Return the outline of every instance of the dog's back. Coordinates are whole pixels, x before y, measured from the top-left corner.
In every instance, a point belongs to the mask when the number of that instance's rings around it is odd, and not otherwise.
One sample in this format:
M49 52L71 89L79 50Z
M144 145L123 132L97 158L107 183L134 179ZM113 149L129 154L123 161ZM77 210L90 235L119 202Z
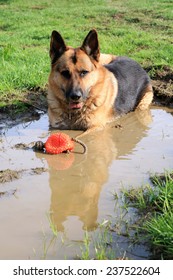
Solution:
M115 60L105 66L106 68L114 74L118 82L118 91L117 96L115 100L115 109L118 114L124 114L134 110L138 105L140 101L144 96L145 92L145 89L150 85L150 81L149 77L143 68L136 62L129 58L125 57L117 57Z

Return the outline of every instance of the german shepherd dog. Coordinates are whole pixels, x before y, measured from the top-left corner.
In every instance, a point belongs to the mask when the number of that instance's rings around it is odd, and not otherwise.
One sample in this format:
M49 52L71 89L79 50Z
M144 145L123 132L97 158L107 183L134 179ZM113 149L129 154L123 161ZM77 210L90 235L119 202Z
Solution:
M50 46L51 70L49 78L48 101L48 114L51 127L59 129L66 129L81 130L85 131L82 135L94 130L103 128L107 123L111 122L120 116L136 109L141 110L146 110L152 101L153 96L153 92L150 80L147 74L138 63L126 57L116 56L107 54L100 54L99 42L97 32L93 29L88 34L84 40L82 46L77 48L73 48L66 45L61 35L56 31L52 31Z

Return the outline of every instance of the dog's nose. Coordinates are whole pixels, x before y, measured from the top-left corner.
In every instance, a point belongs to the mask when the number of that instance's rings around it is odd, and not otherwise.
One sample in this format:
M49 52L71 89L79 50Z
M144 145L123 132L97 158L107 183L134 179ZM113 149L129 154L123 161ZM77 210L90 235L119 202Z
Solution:
M74 101L78 101L82 96L82 95L81 91L76 91L74 92L75 91L71 92L70 97L70 99Z

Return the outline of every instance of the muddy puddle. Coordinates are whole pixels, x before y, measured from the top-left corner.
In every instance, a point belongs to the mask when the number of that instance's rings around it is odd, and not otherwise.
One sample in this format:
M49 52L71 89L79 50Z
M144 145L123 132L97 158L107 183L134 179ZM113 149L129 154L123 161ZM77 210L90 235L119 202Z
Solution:
M114 193L119 192L122 188L137 187L148 182L150 174L157 172L173 169L173 110L154 106L146 115L131 113L112 124L104 130L84 137L83 139L88 149L87 155L82 155L80 145L76 144L75 153L56 155L48 155L34 152L30 147L29 143L39 140L45 141L50 133L47 116L43 115L37 120L16 125L11 128L4 127L1 131L0 144L0 259L73 259L81 255L81 248L87 230L88 234L97 236L99 223L108 220L119 223L121 218L119 214L119 208L115 207ZM124 236L114 233L115 256L121 257L125 254L128 258L137 259L149 259L149 253L146 246L132 246ZM73 138L79 132L71 131L65 131ZM21 146L25 143L29 148Z

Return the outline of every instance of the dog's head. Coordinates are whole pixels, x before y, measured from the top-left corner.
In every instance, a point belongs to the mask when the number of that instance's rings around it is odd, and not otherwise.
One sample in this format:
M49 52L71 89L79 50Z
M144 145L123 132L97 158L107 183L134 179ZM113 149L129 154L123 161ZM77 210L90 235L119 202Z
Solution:
M77 48L73 48L66 45L63 38L57 31L53 31L51 37L50 47L51 67L51 72L50 76L49 81L54 89L54 93L57 97L59 99L67 105L69 109L76 110L80 110L88 97L88 96L93 85L95 84L96 80L95 70L96 70L99 60L100 54L98 38L96 30L91 30L86 37L83 42L82 46Z

